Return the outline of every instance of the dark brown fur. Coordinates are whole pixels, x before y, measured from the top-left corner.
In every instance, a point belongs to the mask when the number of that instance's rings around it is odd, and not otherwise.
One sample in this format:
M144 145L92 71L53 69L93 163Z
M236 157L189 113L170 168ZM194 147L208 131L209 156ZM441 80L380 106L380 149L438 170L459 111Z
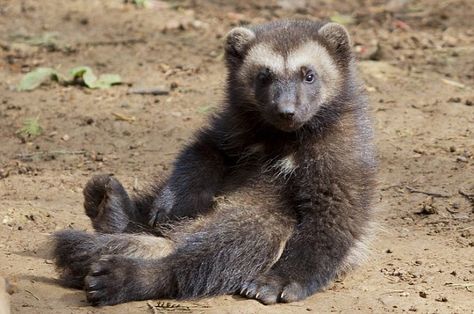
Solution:
M367 100L356 74L347 33L341 26L305 21L282 21L255 27L249 31L238 29L229 34L226 44L226 58L228 70L227 96L222 109L180 154L168 179L151 187L150 191L130 198L117 180L109 175L92 178L84 190L86 212L98 234L67 230L55 234L55 260L63 278L72 285L85 288L88 299L94 306L154 298L195 298L232 293L239 293L267 304L300 300L321 289L355 261L351 256L368 234L371 217L371 202L376 164L372 144L372 131L367 115ZM295 73L258 86L253 75L241 76L239 71L250 48L257 43L268 43L280 56L288 56L295 47L308 41L314 41L327 49L341 75L341 81L331 99L321 103L318 89L324 81L302 83ZM269 113L286 91L285 100L297 111L311 109L312 115L297 129L287 128L292 124L263 117L263 109ZM155 243L164 238L168 241L166 252L156 249ZM281 119L294 119L292 114Z

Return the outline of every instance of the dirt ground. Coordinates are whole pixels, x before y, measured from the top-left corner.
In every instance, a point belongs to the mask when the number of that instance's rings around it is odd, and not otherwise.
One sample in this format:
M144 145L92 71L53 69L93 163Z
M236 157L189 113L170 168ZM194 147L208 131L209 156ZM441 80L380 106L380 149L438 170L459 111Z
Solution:
M330 312L353 313L412 312L427 313L474 313L474 0L316 1L154 1L152 7L140 8L120 0L60 1L0 0L0 275L8 278L16 287L11 299L13 313L280 313ZM82 208L82 186L95 173L113 173L131 189L140 189L156 175L166 174L175 155L221 100L224 75L221 39L232 26L287 17L332 18L347 23L360 61L360 71L370 95L380 162L376 206L380 211L380 228L369 260L344 280L302 302L269 306L235 296L226 296L191 302L161 301L135 302L111 307L93 308L86 303L84 292L59 287L54 267L47 254L49 233L66 228L92 230ZM63 86L53 82L30 92L17 92L16 87L23 74L39 66L53 67L64 72L77 65L88 65L99 73L118 73L126 83L106 90L92 90L77 85ZM26 119L36 117L44 131L38 137L24 138L17 133ZM133 95L126 92L132 87L170 87L169 95ZM55 40L34 40L52 33Z

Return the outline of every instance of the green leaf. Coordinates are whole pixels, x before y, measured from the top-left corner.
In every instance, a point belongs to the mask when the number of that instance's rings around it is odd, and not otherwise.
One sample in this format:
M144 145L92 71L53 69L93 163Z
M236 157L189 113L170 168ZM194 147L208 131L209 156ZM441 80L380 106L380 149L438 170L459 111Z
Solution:
M212 105L208 105L206 106L202 106L197 109L197 112L201 114L206 114L210 112L215 110L216 108L216 107Z
M116 74L103 74L99 76L101 77L97 80L88 87L92 88L96 88L103 89L111 87L111 86L116 84L120 84L122 81L120 76Z
M145 7L149 7L150 5L150 1L148 0L134 0L133 3L137 6Z
M90 88L94 88L103 89L108 88L115 84L121 83L121 76L114 74L104 74L97 78L93 71L90 67L84 66L79 66L71 70L71 74L74 78L72 79L81 78L86 86Z
M24 137L30 138L31 137L35 137L41 134L43 131L42 127L39 125L38 118L29 118L24 121L23 126L17 133L18 133Z
M26 74L22 79L18 86L18 91L29 91L34 89L38 87L43 83L49 80L54 79L58 80L59 76L57 72L52 68L48 68L40 67Z
M103 89L111 87L113 85L121 83L122 81L120 76L116 74L104 74L99 76L99 78L95 75L90 67L84 66L80 66L72 69L69 77L65 77L55 70L51 68L38 68L26 74L22 79L18 87L18 91L29 91L36 88L48 80L52 79L62 83L73 83L79 78L87 87L95 89Z
M344 25L351 24L355 23L355 19L350 15L336 14L332 16L331 15L330 20L333 22Z
M85 85L91 88L91 84L92 86L96 80L97 82L97 78L90 67L84 66L74 67L70 72L73 77L73 79L79 78L83 78L82 79Z

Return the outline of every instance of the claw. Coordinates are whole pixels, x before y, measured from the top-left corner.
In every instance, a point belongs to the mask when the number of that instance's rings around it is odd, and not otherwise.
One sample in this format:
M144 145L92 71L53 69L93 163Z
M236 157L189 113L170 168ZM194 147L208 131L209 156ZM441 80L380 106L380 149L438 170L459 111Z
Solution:
M152 228L156 228L156 227L158 220L158 215L157 213L153 215L149 222L149 224Z
M103 261L105 262L109 261L111 255L103 255L99 260L99 261Z
M103 273L103 269L97 266L94 266L94 264L92 270L91 268L91 273L93 276L97 276Z

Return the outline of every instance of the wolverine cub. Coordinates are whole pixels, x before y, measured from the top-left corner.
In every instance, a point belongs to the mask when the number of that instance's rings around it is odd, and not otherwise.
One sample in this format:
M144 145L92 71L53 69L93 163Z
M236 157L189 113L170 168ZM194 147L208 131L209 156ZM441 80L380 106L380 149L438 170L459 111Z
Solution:
M221 109L180 153L168 178L150 187L148 191L129 197L122 185L112 176L103 175L92 178L84 189L86 214L91 218L96 234L64 229L54 235L55 262L66 284L85 289L88 301L95 306L155 298L171 298L186 299L236 293L268 304L301 300L323 288L338 275L347 271L361 260L368 236L372 213L371 204L376 168L371 127L367 112L367 98L357 76L348 33L340 24L306 21L279 21L253 27L237 27L230 31L225 40L225 58L228 72L224 103Z

